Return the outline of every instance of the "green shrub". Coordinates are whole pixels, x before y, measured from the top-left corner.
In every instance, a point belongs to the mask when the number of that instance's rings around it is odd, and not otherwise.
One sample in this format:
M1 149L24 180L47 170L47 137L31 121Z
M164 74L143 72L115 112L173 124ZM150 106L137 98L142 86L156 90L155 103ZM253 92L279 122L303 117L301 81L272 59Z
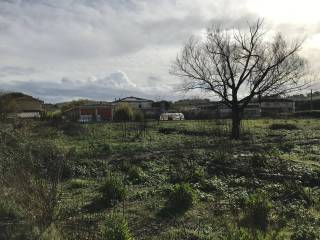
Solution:
M116 108L114 112L114 120L117 121L123 121L121 122L129 121L133 120L134 115L132 107L127 103L120 103Z
M296 125L288 123L275 123L271 125L270 124L270 129L273 130L297 130L299 129Z
M204 168L200 166L199 167L198 165L194 167L194 170L191 175L191 179L190 180L194 182L198 182L203 180L205 177L206 173Z
M159 128L158 132L162 134L171 134L177 131L177 129L173 128Z
M106 157L111 155L112 150L111 145L110 145L107 143L104 143L100 144L92 145L90 151L91 149L91 153L90 156L93 157L97 156L98 157Z
M281 197L285 203L295 202L296 201L302 203L306 206L311 206L314 202L311 196L311 194L309 194L299 182L289 181L288 181L283 184L283 189L281 192Z
M197 183L203 181L206 175L205 167L198 165L197 160L195 156L185 156L187 157L181 156L183 157L173 158L170 162L170 181L173 183L183 183L181 182Z
M31 156L30 163L24 159L22 163L25 169L30 169L34 175L41 178L53 180L54 179L58 180L71 178L72 174L72 167L70 163L66 157L64 153L57 145L50 141L45 140L39 141L32 141L28 147L30 150Z
M109 167L107 162L103 159L94 159L86 158L84 159L79 159L76 161L72 162L71 168L72 174L73 177L80 178L90 178L94 177L94 178L98 177L100 178L107 175L105 174L108 173Z
M144 120L144 114L140 111L135 111L133 115L133 117L134 121L141 122Z
M64 134L68 136L73 137L81 136L87 134L87 130L84 126L79 123L75 122L63 122L58 125L58 128L63 131Z
M188 184L184 183L182 184L176 184L171 190L169 194L169 197L166 205L168 210L172 212L184 212L191 208L193 205L196 199L196 195L194 189Z
M133 240L133 238L129 230L127 221L122 217L118 215L112 213L106 221L102 226L100 230L101 237L106 240Z
M59 230L55 224L51 224L45 231L41 236L40 239L43 240L61 240L63 239L60 232L59 231Z
M0 197L0 239L29 239L29 232L25 230L29 227L27 222L24 224L19 224L19 221L22 220L23 215L21 210L19 206L15 204L15 203L12 199L8 199L4 196L2 194Z
M320 238L319 233L317 234L314 228L310 226L302 225L300 225L295 231L292 235L290 239L291 240L319 240Z
M242 221L242 225L253 230L257 230L261 231L266 232L268 227L269 221L269 217L272 205L267 196L265 192L259 192L249 196L245 201L244 215Z
M141 168L142 167L135 166L133 166L129 168L128 171L129 180L133 182L134 183L139 183L143 181L145 177L145 174Z
M291 152L291 150L295 147L295 143L293 142L280 142L279 147L280 150L284 152Z
M252 234L245 229L243 228L237 228L233 227L235 228L228 228L226 232L223 235L221 239L226 240L257 240L257 238L252 236Z
M223 234L219 239L226 240L287 240L288 238L287 236L282 233L284 232L278 231L268 231L268 233L264 233L259 231L253 232L241 227L236 227L232 226L234 227L227 227L226 231Z
M226 191L228 186L227 186L225 182L219 178L215 176L209 179L206 179L202 181L200 186L202 191L207 192L216 192L221 194L225 192Z
M197 230L188 229L184 228L181 229L173 228L161 233L154 238L151 239L156 240L172 239L177 240L209 240L216 239L215 237L214 239L211 233L207 231L204 233L200 232L197 228Z
M4 198L6 197L1 196L0 201L0 221L6 222L6 221L10 222L19 220L20 218L21 220L21 212L16 204L11 200Z
M262 168L266 166L267 164L267 160L265 156L263 155L256 154L250 159L250 163L253 168Z
M126 191L125 186L123 180L123 178L118 175L109 175L106 179L101 188L102 196L102 200L108 205L106 206L111 206L116 203L125 199L126 195Z

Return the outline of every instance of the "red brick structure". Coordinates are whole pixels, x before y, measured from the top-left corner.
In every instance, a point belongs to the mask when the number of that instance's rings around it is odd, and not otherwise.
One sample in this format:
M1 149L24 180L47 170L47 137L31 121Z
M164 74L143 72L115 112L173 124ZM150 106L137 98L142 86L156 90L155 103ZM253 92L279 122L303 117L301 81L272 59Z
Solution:
M113 120L113 118L114 104L110 104L104 103L102 104L95 104L78 106L67 110L64 112L64 116L68 119L73 121L86 122L98 122L109 121Z

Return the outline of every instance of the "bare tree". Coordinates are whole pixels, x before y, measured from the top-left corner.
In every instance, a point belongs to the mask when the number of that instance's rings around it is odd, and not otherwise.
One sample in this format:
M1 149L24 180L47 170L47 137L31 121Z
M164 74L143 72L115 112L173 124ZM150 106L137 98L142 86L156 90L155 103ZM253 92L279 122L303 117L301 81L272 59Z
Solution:
M241 119L244 110L253 98L271 95L280 95L300 89L307 84L305 81L301 82L306 73L306 61L298 55L303 41L295 41L290 44L285 40L280 33L275 35L269 42L262 20L258 20L253 24L248 24L248 30L234 29L229 30L213 27L207 30L206 38L202 40L191 37L184 47L181 53L177 57L172 69L171 73L185 79L183 89L187 91L197 89L208 91L220 97L223 102L232 110L232 138L237 139L240 137L240 127Z

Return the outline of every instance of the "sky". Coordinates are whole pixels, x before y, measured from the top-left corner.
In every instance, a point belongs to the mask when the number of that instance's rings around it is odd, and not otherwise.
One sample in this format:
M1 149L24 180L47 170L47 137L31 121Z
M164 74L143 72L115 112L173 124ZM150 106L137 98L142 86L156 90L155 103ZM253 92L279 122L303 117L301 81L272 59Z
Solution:
M101 100L110 100L127 96L136 96L159 100L163 99L172 100L194 96L177 91L181 80L169 74L170 67L190 35L202 35L210 25L234 26L243 26L247 22L255 21L259 18L263 18L267 28L275 32L281 32L290 39L301 38L305 39L301 55L309 60L311 69L317 70L320 66L320 6L320 0L160 0L0 0L0 89L6 91L21 91L52 103L82 98ZM197 97L211 97L204 93L197 93ZM315 84L315 89L320 86Z

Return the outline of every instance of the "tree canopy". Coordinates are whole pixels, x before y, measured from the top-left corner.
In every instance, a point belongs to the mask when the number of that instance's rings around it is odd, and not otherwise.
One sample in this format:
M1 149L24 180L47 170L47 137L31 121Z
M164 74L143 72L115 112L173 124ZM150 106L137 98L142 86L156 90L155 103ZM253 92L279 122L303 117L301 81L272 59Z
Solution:
M258 20L253 24L248 24L248 29L225 29L217 27L212 27L208 29L205 39L198 39L192 36L187 42L182 51L177 57L172 69L171 73L177 76L184 78L183 89L187 91L198 89L210 92L220 97L228 107L232 108L233 122L232 138L238 138L240 133L239 127L241 119L241 115L244 109L254 97L285 94L302 88L308 84L303 79L306 74L307 67L306 60L300 57L298 53L302 45L302 41L286 41L280 32L270 39L265 30L264 25L262 20Z

